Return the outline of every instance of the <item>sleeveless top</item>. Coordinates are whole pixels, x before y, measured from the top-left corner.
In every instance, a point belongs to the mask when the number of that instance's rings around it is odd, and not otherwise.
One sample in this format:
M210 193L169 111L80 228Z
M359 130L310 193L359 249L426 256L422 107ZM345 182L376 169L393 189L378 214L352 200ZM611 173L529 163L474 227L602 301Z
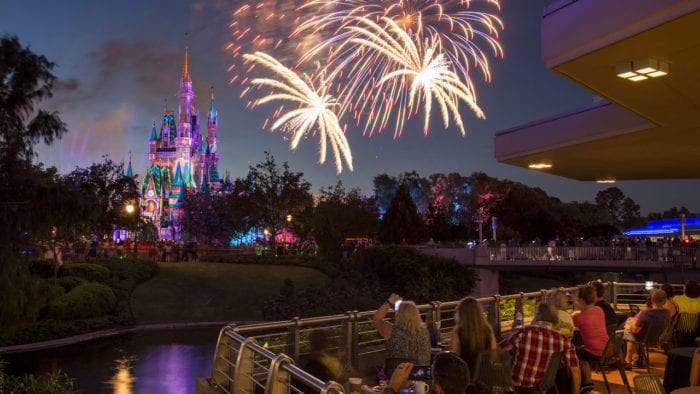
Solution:
M391 334L386 343L386 357L391 358L410 359L415 365L430 365L431 352L430 338L428 328L423 326L418 336L411 335L394 325Z

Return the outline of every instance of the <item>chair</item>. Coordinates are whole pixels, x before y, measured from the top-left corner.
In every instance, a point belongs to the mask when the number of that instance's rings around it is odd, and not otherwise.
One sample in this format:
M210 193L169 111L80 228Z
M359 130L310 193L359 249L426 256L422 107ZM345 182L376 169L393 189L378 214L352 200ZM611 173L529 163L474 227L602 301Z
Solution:
M556 393L559 394L558 387L557 389L556 382L557 375L561 362L562 352L556 352L551 354L547 364L547 366L541 379L536 389L542 394L546 394L549 390L553 388Z
M632 304L628 304L629 310L630 312L630 316L634 317L635 316L640 312L640 308L638 305Z
M675 343L674 336L677 329L680 314L676 313L673 317L670 324L667 329L664 333L661 338L660 343L666 353L669 349L679 346Z
M508 392L513 391L514 385L512 378L512 369L510 355L508 352L500 350L490 350L480 352L477 358L473 381L479 380L490 389L491 393Z
M648 327L645 327L645 335L641 340L633 341L629 341L632 345L638 346L639 362L645 362L647 366L647 372L650 373L649 348L654 346L658 346L662 336L669 326L669 322L664 320L650 320Z
M606 374L605 367L616 366L619 372L623 383L630 394L633 394L627 378L621 356L624 331L617 331L611 336L610 336L603 353L603 356L596 363L600 370L604 380L606 387L608 393L612 393Z
M675 347L695 346L694 340L698 335L698 331L700 331L700 321L699 314L683 312L677 314L678 318L673 336L673 340Z
M636 394L667 394L667 392L664 388L660 379L657 375L653 374L638 374L633 378L635 389Z

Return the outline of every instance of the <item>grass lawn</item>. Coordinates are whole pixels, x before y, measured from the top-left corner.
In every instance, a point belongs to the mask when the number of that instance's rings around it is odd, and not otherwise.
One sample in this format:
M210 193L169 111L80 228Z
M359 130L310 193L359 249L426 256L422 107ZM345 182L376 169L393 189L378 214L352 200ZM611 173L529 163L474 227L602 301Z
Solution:
M159 263L160 275L138 286L132 294L132 305L137 324L160 323L261 320L262 314L260 307L261 302L270 296L276 295L286 278L293 279L297 289L301 289L311 284L324 284L329 280L325 275L316 270L300 267L269 265L251 265L197 262L199 263Z

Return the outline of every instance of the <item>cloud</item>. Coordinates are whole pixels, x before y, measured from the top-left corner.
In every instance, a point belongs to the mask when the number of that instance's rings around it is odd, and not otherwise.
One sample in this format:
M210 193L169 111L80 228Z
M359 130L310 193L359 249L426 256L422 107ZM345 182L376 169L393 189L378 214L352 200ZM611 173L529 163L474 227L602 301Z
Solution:
M70 92L77 91L80 87L80 82L75 78L69 78L67 79L58 79L54 82L53 86L53 90L54 94L60 94L66 92Z

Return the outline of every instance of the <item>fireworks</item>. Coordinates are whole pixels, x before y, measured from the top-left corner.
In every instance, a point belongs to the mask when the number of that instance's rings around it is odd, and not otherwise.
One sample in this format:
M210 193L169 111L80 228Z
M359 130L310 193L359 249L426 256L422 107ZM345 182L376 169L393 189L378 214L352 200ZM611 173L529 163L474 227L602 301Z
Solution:
M351 86L350 91L361 91L363 95L374 89L375 98L370 105L370 122L376 118L387 119L388 113L398 108L398 112L409 117L418 112L418 101L424 102L424 134L428 133L433 98L437 101L444 122L445 128L449 127L450 114L464 136L464 127L459 111L459 101L463 101L474 111L477 117L484 118L484 114L476 103L475 94L472 87L461 81L451 67L451 63L440 49L439 41L434 37L426 38L418 42L414 41L407 32L391 19L383 17L384 27L366 18L361 17L348 28L354 33L350 43L357 47L357 53L372 59L380 59L385 66L377 83L371 78L355 78L356 84ZM394 135L399 136L404 122L401 116ZM386 115L375 115L379 111ZM366 74L362 68L359 73ZM394 100L386 98L399 97Z
M302 78L296 73L283 65L273 57L261 52L254 53L242 55L245 59L261 65L273 72L280 79L264 78L254 78L250 83L254 85L272 88L273 92L257 100L254 104L258 105L276 101L291 101L299 104L299 108L284 112L278 111L278 117L271 127L273 131L279 128L290 131L293 135L290 145L291 150L296 149L301 138L310 131L318 130L320 137L320 163L324 163L326 158L327 144L329 141L334 154L337 173L342 173L342 164L343 158L352 172L352 157L348 142L333 110L338 104L334 98L327 94L327 82L323 78L322 73L316 90L313 82L307 77Z
M401 136L407 120L423 112L423 134L429 133L431 113L436 106L446 129L453 123L464 136L465 126L460 114L460 105L466 104L479 119L485 117L477 102L475 89L471 77L472 70L479 70L487 83L491 80L489 57L503 57L503 51L497 39L504 25L495 14L471 9L474 2L500 12L500 0L263 0L253 4L247 3L234 12L231 26L233 39L228 48L235 60L229 71L233 74L231 82L237 81L245 87L241 96L250 93L251 87L272 88L272 92L256 101L248 102L250 106L276 101L285 101L297 104L299 108L288 110L280 106L273 114L272 130L280 129L292 133L290 148L295 150L301 138L311 133L320 133L320 163L325 161L328 141L334 153L337 171L341 173L343 159L352 171L350 147L338 120L348 116L368 135L385 130L393 122L394 138ZM254 71L254 64L263 66L262 70ZM325 66L313 68L317 63Z

